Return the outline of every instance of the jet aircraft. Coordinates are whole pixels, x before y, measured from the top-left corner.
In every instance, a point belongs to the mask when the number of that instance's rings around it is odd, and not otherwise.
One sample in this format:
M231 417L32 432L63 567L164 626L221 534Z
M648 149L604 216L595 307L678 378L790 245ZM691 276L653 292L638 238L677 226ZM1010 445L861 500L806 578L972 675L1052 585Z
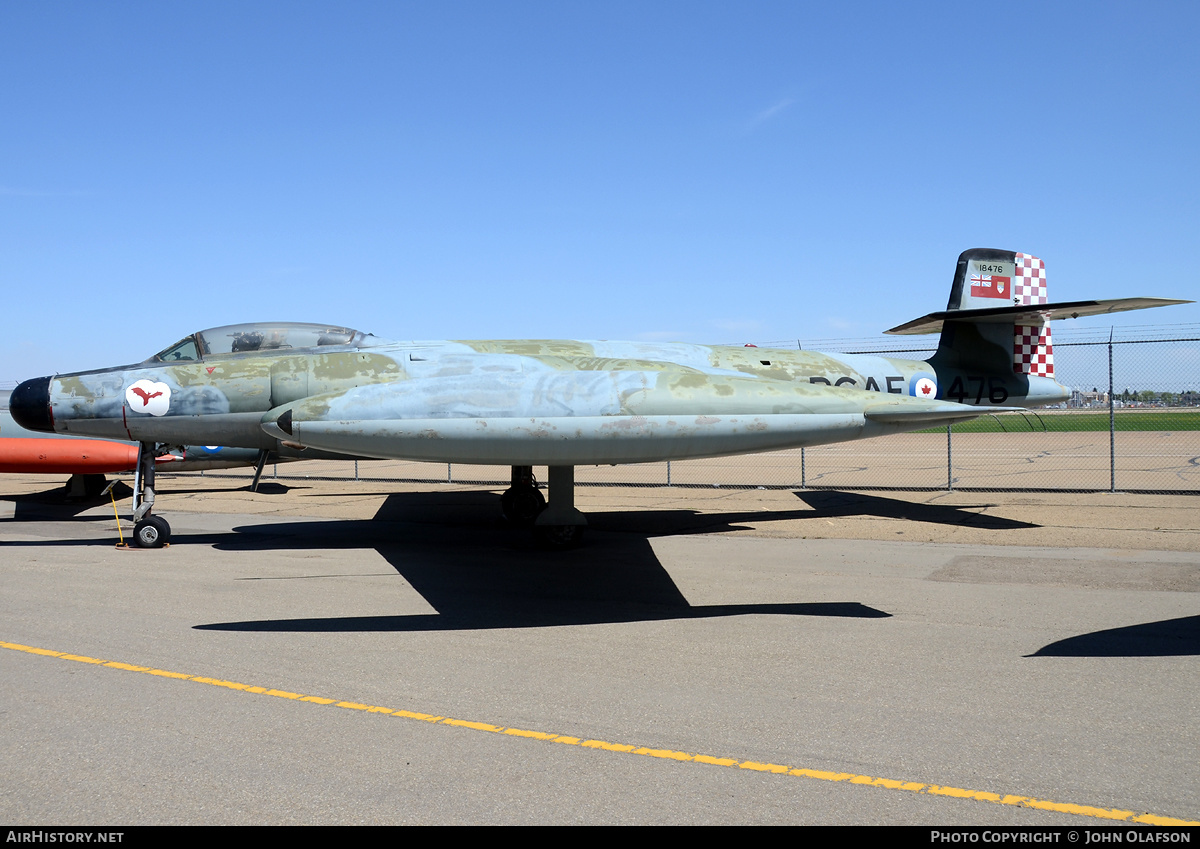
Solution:
M900 334L941 332L938 351L926 361L765 348L598 341L390 341L340 326L287 323L235 324L194 333L139 364L37 378L20 384L11 397L12 416L28 429L134 441L140 444L134 515L137 545L159 547L169 539L169 524L154 514L154 458L181 444L215 444L269 451L302 451L310 457L362 457L511 466L511 485L501 498L503 513L514 522L528 524L551 546L577 544L587 519L574 506L574 467L721 456L825 444L940 426L986 414L1062 402L1070 393L1055 380L1049 320L1187 302L1147 298L1049 303L1043 262L1030 254L975 248L959 256L947 308L891 329ZM533 466L548 466L548 504L533 479Z

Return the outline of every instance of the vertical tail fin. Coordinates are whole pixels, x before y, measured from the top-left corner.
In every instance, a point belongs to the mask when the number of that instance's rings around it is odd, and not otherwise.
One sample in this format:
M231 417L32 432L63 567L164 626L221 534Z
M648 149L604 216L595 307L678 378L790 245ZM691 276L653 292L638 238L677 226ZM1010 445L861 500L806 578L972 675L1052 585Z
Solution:
M964 320L991 344L992 350L986 357L989 365L998 363L996 348L1011 350L1011 371L1018 375L1054 377L1053 354L1049 322L1043 319L1035 323L981 323L971 321L970 311L1012 306L1035 306L1049 303L1044 261L1029 254L992 249L970 249L960 254L947 308L939 349L948 353L953 352L960 362L978 359L985 354L977 346L980 339L964 339L963 327L951 314L962 311Z

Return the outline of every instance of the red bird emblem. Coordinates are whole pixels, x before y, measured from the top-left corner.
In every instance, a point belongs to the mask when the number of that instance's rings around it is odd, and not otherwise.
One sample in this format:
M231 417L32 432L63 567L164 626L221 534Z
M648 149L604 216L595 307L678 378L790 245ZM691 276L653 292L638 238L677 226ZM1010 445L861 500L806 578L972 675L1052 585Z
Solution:
M143 407L147 406L150 400L163 394L160 390L153 393L149 393L140 387L131 387L131 391L143 399Z

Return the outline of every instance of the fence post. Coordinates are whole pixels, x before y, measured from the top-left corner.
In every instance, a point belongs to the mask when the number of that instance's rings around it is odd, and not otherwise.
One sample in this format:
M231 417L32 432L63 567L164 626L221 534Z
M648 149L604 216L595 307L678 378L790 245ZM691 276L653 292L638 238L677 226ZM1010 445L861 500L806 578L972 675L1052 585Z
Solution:
M952 459L951 436L952 426L947 424L947 490L952 492Z
M1113 379L1113 328L1110 326L1110 338L1108 344L1108 371L1109 383L1108 387L1110 422L1110 492L1115 492L1115 406L1113 394L1114 390Z
M666 463L666 471L667 475L666 479L666 483L668 487L672 485L671 476L671 461L668 460Z
M452 464L447 462L447 483L453 483L452 474Z
M806 488L805 448L801 447L801 487L802 489Z
M356 459L354 462L354 479L356 482L359 481L359 461Z

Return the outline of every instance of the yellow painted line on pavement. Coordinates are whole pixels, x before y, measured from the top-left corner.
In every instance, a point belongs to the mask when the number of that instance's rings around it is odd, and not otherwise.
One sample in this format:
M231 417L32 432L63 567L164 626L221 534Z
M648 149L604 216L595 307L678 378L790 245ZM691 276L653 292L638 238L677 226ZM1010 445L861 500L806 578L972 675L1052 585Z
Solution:
M346 701L199 676L0 641L0 648L36 655L78 662L120 670L187 681L268 696L408 719L490 733L663 759L726 767L833 782L842 782L916 793L948 797L1133 823L1164 826L1197 826L1200 821L1190 821L1152 813L1057 802L1022 796L862 775L844 772L835 772L646 747L524 729L510 728L481 722Z

